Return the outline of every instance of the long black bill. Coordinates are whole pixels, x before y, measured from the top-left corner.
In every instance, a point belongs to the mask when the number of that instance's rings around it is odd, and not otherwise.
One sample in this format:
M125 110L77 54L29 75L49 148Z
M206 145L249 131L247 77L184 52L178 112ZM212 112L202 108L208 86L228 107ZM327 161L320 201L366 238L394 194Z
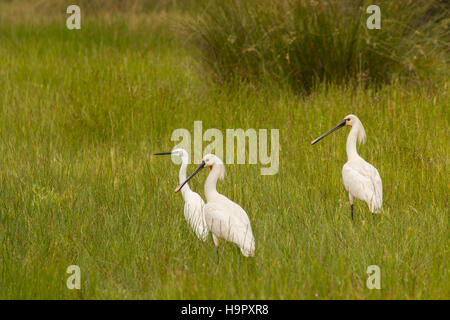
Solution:
M345 126L346 122L345 118L342 122L341 122L335 127L324 134L317 138L311 142L311 145L313 145L328 135L332 133L338 129L344 126Z
M153 155L170 155L173 153L171 152L162 152L158 153L154 153Z
M205 167L205 163L203 160L202 162L198 168L180 185L175 189L175 193L176 192L180 191L183 186L191 179L201 170Z

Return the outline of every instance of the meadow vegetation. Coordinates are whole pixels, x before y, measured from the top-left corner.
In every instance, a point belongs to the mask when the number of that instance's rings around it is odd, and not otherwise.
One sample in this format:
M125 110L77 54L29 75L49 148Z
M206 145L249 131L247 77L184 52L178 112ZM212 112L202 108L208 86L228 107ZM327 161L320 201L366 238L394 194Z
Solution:
M294 89L309 92L315 85L323 83L354 83L361 85L386 83L396 79L420 80L429 79L432 74L442 73L448 61L448 7L439 1L384 0L375 2L380 8L382 19L381 29L368 29L366 22L370 15L365 11L374 1L335 0L313 1L309 0L287 1L255 0L244 1L234 0L227 1L213 0L208 2L201 14L194 15L185 25L186 33L192 36L192 43L200 49L200 57L216 79L226 81L238 78L255 81L268 77L292 85Z
M349 19L341 11L333 12L293 5L286 15L286 22L264 42L263 28L269 28L284 16L274 7L276 22L254 1L239 9L232 0L227 8L212 0L213 11L176 6L176 2L129 1L138 5L103 10L101 3L91 11L82 8L82 30L66 30L65 1L54 1L62 7L48 5L50 1L0 1L0 299L445 299L450 297L448 235L449 128L448 45L445 36L438 36L437 27L425 24L419 44L425 53L412 62L409 43L415 36L405 30L405 38L398 33L370 36L357 15L345 30L324 18L332 13L335 19ZM217 189L247 210L256 240L256 257L247 259L231 244L223 244L219 265L212 240L202 244L184 222L182 195L174 193L180 168L167 159L152 157L152 153L171 150L175 143L169 139L174 129L193 127L194 120L201 120L205 128L280 129L280 172L275 176L260 176L260 165L230 165ZM359 146L359 153L379 170L383 183L383 214L373 218L364 202L356 202L354 222L350 218L349 198L342 185L341 169L346 160L344 129L312 147L310 141L339 122L350 112L359 116L368 134L367 144ZM67 266L75 264L81 267L82 290L67 290ZM381 267L381 290L368 290L366 269L370 264ZM388 52L402 59L381 55L365 37L390 45ZM203 185L207 172L202 172L189 185L203 197ZM389 28L389 19L406 15L401 9L381 25ZM330 41L331 29L338 27L340 38ZM187 36L186 21L197 21ZM358 81L361 72L367 72L368 81ZM241 51L255 40L255 50ZM296 33L291 45L286 39ZM349 58L347 68L340 63ZM439 46L430 48L435 39ZM238 17L245 17L245 27ZM407 61L414 65L409 71Z

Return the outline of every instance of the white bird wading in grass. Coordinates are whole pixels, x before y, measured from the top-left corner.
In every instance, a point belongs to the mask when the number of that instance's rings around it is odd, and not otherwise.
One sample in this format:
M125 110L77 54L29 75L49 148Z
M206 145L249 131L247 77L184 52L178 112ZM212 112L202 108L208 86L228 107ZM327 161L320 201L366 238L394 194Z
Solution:
M206 226L206 223L203 211L205 204L203 200L198 193L194 192L190 189L189 185L186 185L182 192L182 195L185 203L184 208L184 215L186 220L191 227L194 231L199 239L206 242L209 232ZM182 149L175 149L170 152L155 153L154 155L175 155L180 157L182 161L179 173L179 184L183 183L186 179L186 171L189 160L189 156L186 150Z
M245 257L254 256L255 246L255 241L253 236L249 218L244 210L240 206L223 195L217 192L216 188L217 180L219 179L223 180L225 173L225 166L221 159L211 153L204 156L201 164L187 179L175 189L175 193L181 190L186 183L201 170L206 166L210 168L210 172L205 183L205 194L207 202L204 208L204 213L207 226L212 233L215 246L218 247L220 238L234 243L238 246Z
M344 165L342 171L343 182L346 190L349 194L349 198L351 206L351 216L353 220L353 208L354 198L362 200L366 202L369 208L372 213L378 213L382 206L382 182L379 174L376 168L360 157L356 149L356 143L365 143L366 137L364 127L356 115L347 115L345 119L334 128L324 134L311 142L312 145L338 129L347 125L351 127L347 140L346 149L348 160Z

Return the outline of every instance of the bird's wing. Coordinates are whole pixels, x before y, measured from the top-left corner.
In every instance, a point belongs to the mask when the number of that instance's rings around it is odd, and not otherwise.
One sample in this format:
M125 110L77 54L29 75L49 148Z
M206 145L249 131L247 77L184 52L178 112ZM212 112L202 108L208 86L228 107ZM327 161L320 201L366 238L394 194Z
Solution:
M361 200L368 201L366 200L370 199L374 191L373 185L371 180L365 175L360 173L355 167L348 164L345 164L342 171L343 182L346 190L353 196Z
M375 192L373 200L372 198L373 204L373 208L371 208L371 210L376 211L381 208L382 204L382 181L378 171L376 168L369 164L371 168L370 170L371 172L370 176Z
M370 164L363 160L357 163L346 163L343 168L342 173L345 189L353 196L359 199L367 202L371 211L375 211L379 208L381 208L382 202L382 184L380 176L376 168Z
M198 193L191 191L185 194L185 196L184 201L185 199L185 203L188 203L195 207L199 206L202 207L203 207L205 203Z
M372 165L364 160L363 159L363 164L361 168L361 172L368 178L369 178L372 184L373 188L373 194L369 202L370 211L375 212L382 207L382 183L381 178L377 169Z
M203 207L205 204L205 202L204 201L199 194L195 192L191 192L189 196L189 199L198 203L199 205L200 203Z
M196 195L198 196L191 196L186 198L185 203L184 210L186 218L186 219L191 218L194 216L203 216L203 208L205 204L203 200L197 193Z
M191 192L185 199L184 212L185 219L194 230L199 238L203 238L207 235L207 231L206 224L203 211L205 204L202 198L195 192Z
M221 195L222 204L229 209L230 214L234 216L236 219L240 220L242 224L246 225L250 225L250 221L248 216L244 209L239 205L225 196Z
M204 208L205 219L209 230L218 237L240 244L246 241L244 239L253 239L252 230L247 216L247 222L245 222L232 213L233 209L218 203L207 203Z

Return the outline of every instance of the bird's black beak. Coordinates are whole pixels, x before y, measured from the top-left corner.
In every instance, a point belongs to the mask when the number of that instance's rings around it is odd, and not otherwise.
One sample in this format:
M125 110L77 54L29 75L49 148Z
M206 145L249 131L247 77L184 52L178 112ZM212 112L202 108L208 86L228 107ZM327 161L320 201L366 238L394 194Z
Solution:
M171 152L162 152L158 153L154 153L153 155L170 155L173 153Z
M338 129L346 125L346 119L345 119L341 122L335 127L324 134L317 138L311 142L311 145L313 145L328 135L332 133Z
M183 186L191 179L201 170L205 167L205 163L203 160L202 162L198 168L180 185L175 189L175 193L176 192L180 191Z

